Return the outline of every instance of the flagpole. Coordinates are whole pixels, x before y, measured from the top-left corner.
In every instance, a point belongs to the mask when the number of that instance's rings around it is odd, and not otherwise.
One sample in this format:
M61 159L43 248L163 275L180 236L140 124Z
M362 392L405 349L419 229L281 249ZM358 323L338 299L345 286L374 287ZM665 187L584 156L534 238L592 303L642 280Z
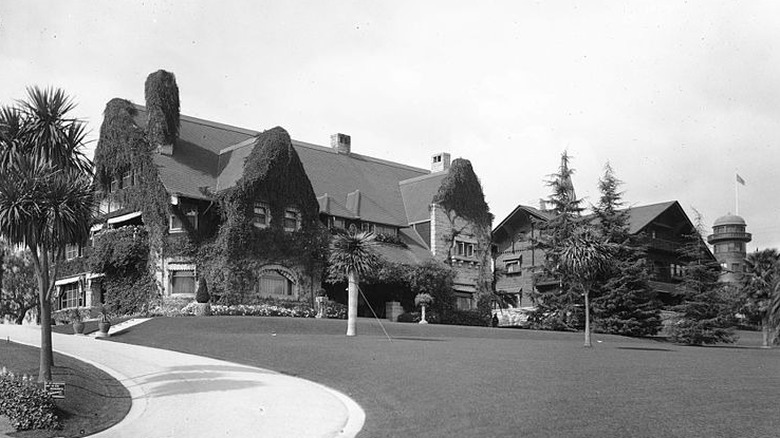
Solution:
M735 215L739 216L739 202L738 191L739 183L738 179L739 177L738 173L736 173L736 177L734 182L735 186Z

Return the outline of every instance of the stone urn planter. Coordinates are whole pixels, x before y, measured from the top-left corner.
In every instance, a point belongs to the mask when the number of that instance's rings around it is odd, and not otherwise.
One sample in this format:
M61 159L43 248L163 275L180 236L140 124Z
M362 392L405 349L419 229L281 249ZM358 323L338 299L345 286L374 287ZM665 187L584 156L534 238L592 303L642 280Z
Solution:
M98 324L99 331L98 333L98 337L108 337L109 335L109 331L111 326L111 322L107 321L100 321Z
M430 305L433 301L433 297L427 293L420 293L415 296L415 305L421 307L421 320L418 322L421 324L428 324L428 321L426 319L426 306Z
M73 328L74 334L83 334L85 329L83 321L85 315L81 308L75 307L77 308L72 308L67 311L68 320L71 322Z

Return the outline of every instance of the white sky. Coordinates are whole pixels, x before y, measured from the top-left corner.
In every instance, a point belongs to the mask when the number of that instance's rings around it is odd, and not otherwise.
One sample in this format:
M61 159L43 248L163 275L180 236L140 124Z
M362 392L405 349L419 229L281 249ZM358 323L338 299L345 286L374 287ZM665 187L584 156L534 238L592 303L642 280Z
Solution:
M740 210L755 238L748 248L780 247L780 196L776 194L780 131L780 1L614 1L610 2L516 1L353 1L138 2L122 1L0 2L0 104L24 97L28 84L61 86L80 103L75 114L86 119L96 140L106 101L118 96L142 104L145 76L160 68L176 73L183 114L259 130L281 125L296 139L327 146L333 132L350 133L354 152L427 168L432 154L443 151L472 160L498 224L518 203L535 205L550 192L542 181L557 168L562 150L572 154L577 194L594 203L598 200L597 182L608 159L624 183L625 199L632 205L678 200L692 218L694 208L702 213L708 228L717 217L735 210L735 170L748 182L740 191Z

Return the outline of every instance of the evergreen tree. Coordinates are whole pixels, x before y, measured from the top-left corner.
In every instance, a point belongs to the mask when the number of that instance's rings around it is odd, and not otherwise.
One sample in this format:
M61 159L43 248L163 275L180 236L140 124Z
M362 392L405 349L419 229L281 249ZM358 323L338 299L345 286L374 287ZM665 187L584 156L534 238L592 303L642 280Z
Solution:
M683 280L677 289L682 299L681 303L671 309L679 313L673 322L670 335L673 342L695 345L712 344L720 342L730 343L736 340L733 327L733 316L731 312L735 304L729 301L725 288L725 284L718 281L720 274L720 265L710 254L701 236L702 224L701 215L696 216L697 227L680 250L681 258L686 261L683 271Z
M648 284L648 274L644 251L638 241L630 235L628 210L621 208L624 204L622 199L623 193L619 189L622 183L615 175L611 166L607 162L604 174L598 183L601 194L598 205L594 207L595 227L597 232L609 243L613 245L613 260L598 279L593 307L597 331L630 336L646 336L656 334L661 327L660 308L652 290Z
M558 172L551 175L546 184L551 188L552 192L547 202L553 206L551 219L540 226L541 236L534 244L545 252L545 258L542 275L546 279L555 278L558 282L558 286L541 291L536 287L532 293L532 298L537 306L536 320L541 320L542 326L554 329L580 327L580 311L576 306L579 301L578 294L571 288L571 278L564 272L560 272L561 256L565 243L571 238L582 223L581 214L583 210L581 198L577 200L572 181L573 169L569 167L570 158L565 150L561 156L561 162Z

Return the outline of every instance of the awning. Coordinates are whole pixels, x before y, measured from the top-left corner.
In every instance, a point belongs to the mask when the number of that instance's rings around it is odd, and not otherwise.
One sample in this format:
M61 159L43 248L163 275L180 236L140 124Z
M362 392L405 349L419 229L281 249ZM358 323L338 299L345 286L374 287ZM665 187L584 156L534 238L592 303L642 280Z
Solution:
M177 263L169 263L167 266L168 271L176 271L191 270L195 270L195 265L193 264Z
M80 277L81 276L77 276L75 277L68 278L66 279L62 279L55 281L55 285L58 286L74 283L79 281Z
M133 219L137 217L140 217L142 213L139 211L135 212L134 212L111 218L110 217L107 221L108 224L113 224L122 222Z

